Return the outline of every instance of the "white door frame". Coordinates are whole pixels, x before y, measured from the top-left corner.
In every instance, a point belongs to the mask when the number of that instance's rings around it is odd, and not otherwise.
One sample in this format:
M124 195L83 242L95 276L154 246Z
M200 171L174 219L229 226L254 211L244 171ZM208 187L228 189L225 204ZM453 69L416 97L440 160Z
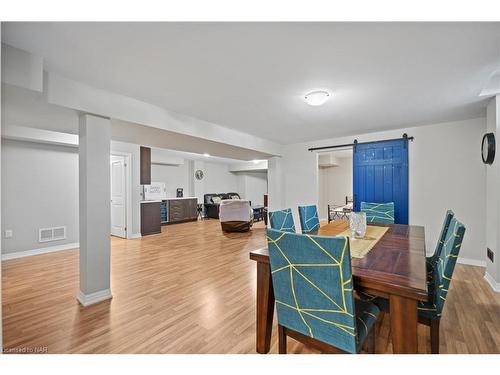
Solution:
M126 234L126 238L129 239L133 237L132 228L132 179L131 166L132 154L127 152L115 151L111 151L110 156L120 156L125 158L125 185L126 193L125 191L126 199L126 228L125 232Z

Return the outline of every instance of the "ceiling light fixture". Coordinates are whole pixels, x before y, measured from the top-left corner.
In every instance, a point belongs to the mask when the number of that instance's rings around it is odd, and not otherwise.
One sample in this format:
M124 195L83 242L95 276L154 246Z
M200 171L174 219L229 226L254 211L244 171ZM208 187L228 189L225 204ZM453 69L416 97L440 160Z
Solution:
M261 161L259 160L253 160L251 161L255 164L257 164Z
M327 91L323 90L317 90L309 93L304 96L304 99L306 103L312 106L320 106L324 104L329 98L331 94Z
M206 153L204 153L203 156L206 157L210 157L210 154Z

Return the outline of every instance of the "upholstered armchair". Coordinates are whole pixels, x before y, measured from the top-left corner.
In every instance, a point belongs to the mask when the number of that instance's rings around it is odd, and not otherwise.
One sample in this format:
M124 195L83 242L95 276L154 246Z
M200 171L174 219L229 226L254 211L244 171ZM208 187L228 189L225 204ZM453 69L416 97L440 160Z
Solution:
M209 194L205 194L204 197L205 216L209 218L219 219L219 210L220 202L225 199L240 199L239 193L211 193Z
M250 230L253 222L253 211L250 206L250 202L248 200L232 199L225 200L222 200L220 204L219 214L219 218L223 232L244 232Z
M267 236L272 278L278 318L279 336L279 353L286 353L286 341L288 336L324 352L337 352L356 353L360 351L366 340L369 352L374 352L375 348L374 326L380 311L375 304L354 298L349 241L347 237L333 237L305 235L268 229Z
M394 209L394 202L380 203L375 203L361 202L360 211L366 213L367 223L382 224L394 224L395 220Z

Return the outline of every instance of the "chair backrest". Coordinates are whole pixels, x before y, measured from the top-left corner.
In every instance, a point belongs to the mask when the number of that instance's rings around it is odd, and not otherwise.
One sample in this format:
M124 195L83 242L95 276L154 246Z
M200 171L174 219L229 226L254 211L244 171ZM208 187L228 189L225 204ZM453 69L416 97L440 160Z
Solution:
M351 264L349 242L348 237L318 236L290 233L267 229L267 237L273 284L279 324L308 336L335 346L345 351L356 352L356 331Z
M441 252L438 259L437 266L434 271L435 289L435 302L437 315L440 316L442 312L450 284L465 232L465 226L453 217L450 221Z
M316 205L311 205L309 206L299 206L298 209L301 227L302 229L302 233L305 234L317 231L320 227L320 224Z
M224 222L236 221L249 222L253 219L253 212L250 206L250 200L233 199L221 200L219 211L219 219L221 223Z
M447 210L438 241L433 255L432 254L432 258L436 261L439 256L443 247L444 242L445 242L448 229L450 225L451 220L454 216L454 212L451 210Z
M446 213L439 238L437 242L435 250L432 256L426 258L427 281L434 281L434 275L441 252L451 220L454 216L454 212L449 209ZM428 288L429 302L434 305L435 299L435 286L433 282L428 283Z
M367 221L368 223L389 224L394 224L394 202L381 203L377 203L361 202L360 211L366 213Z
M295 228L292 211L289 207L288 209L271 212L269 212L269 219L271 228L282 231L295 233Z

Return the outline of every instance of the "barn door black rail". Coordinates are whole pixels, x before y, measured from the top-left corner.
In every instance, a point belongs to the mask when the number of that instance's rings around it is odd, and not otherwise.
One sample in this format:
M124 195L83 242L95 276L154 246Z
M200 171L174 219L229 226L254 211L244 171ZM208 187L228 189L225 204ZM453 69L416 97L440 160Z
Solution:
M375 141L365 142L358 142L356 138L353 143L349 144L343 144L330 146L326 146L309 148L308 151L316 151L332 149L340 148L351 147L362 144L376 143L390 141L402 139L400 138L394 138L392 139L388 139ZM403 140L404 139L408 140L413 142L414 138L413 136L409 137L405 132L402 136Z

